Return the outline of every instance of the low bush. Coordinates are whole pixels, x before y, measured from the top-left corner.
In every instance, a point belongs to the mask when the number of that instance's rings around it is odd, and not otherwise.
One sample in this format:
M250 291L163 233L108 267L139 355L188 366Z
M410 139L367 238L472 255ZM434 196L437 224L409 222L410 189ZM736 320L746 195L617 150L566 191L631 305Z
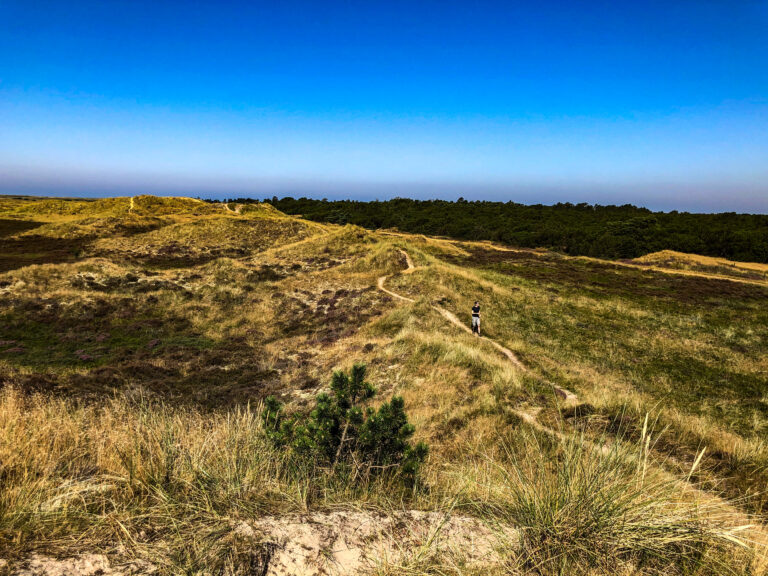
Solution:
M425 443L411 444L414 428L408 421L402 397L396 396L376 409L362 406L364 402L374 397L376 393L375 387L365 380L366 366L357 364L349 373L338 371L333 374L330 394L324 393L317 397L315 407L308 416L300 415L287 416L281 404L273 397L267 398L262 415L267 434L277 446L288 449L299 459L317 466L324 467L337 474L350 474L352 480L382 473L386 471L397 475L412 485L429 450Z

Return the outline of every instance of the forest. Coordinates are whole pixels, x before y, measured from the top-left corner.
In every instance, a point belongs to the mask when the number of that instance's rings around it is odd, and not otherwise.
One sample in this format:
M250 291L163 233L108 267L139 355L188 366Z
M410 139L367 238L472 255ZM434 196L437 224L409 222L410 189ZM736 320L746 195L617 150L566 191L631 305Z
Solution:
M511 202L469 201L462 198L455 201L396 198L385 201L320 200L305 198L272 198L264 200L283 212L321 222L358 225L369 229L396 228L401 231L469 240L489 240L515 246L533 248L542 247L568 254L617 259L629 259L665 249L743 261L768 263L768 215L728 213L708 214L681 212L657 212L631 205L614 206L562 203L551 205L527 205ZM254 200L236 199L242 203Z

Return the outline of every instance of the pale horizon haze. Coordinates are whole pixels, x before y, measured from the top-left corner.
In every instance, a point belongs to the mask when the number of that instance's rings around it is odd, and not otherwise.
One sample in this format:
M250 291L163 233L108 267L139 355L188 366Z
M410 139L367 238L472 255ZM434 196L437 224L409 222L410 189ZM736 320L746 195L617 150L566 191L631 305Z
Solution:
M615 3L405 2L128 2L0 1L0 193L65 196L186 195L210 198L283 196L369 200L395 197L493 200L549 204L559 202L637 205L664 211L768 213L768 3L703 1Z

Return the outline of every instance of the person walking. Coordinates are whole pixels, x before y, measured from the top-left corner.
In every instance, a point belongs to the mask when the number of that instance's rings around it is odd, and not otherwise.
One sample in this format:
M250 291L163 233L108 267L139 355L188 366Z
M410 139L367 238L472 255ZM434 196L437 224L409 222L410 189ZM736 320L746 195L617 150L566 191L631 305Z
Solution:
M480 306L478 301L475 301L472 307L472 311L471 324L472 332L478 336L480 336Z

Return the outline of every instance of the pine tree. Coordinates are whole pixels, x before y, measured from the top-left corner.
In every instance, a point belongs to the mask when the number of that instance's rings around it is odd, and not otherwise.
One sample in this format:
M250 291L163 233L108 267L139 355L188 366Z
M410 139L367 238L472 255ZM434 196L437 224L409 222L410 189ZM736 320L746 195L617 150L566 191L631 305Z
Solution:
M333 374L330 394L323 393L317 397L315 407L306 418L286 418L282 405L272 396L266 399L262 416L267 435L277 445L291 450L298 457L311 460L334 471L353 468L353 476L375 474L385 471L397 472L410 481L414 480L429 449L425 443L410 444L415 429L408 421L402 397L395 396L376 410L371 407L363 408L363 403L376 395L376 388L365 380L366 369L364 365L356 364L349 374L339 371Z

